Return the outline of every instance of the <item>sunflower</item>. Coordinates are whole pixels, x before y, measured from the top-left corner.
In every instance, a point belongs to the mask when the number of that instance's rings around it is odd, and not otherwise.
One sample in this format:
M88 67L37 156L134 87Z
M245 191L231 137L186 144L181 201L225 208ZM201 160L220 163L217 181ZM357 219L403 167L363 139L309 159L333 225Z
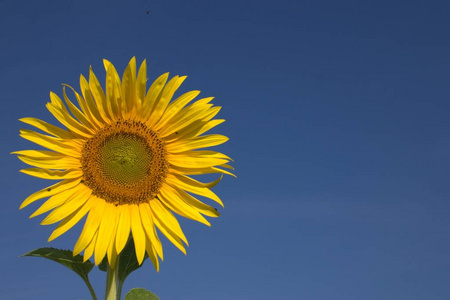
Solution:
M210 226L204 216L215 217L220 216L216 209L198 200L197 196L206 197L223 206L221 199L210 190L221 180L223 174L235 175L224 169L231 169L229 157L219 152L203 149L225 143L229 138L217 134L203 135L209 130L222 123L224 119L213 119L221 108L211 105L212 97L195 100L200 91L190 91L171 101L174 94L187 76L175 76L169 80L169 74L165 73L156 79L147 91L147 69L145 59L136 74L136 61L133 57L124 72L121 80L114 66L104 59L106 74L105 92L90 67L88 80L81 74L80 81L81 95L70 86L64 85L63 90L64 102L54 92L50 93L50 101L46 106L50 112L66 129L61 128L35 118L23 118L19 120L35 127L44 133L23 129L20 134L23 138L46 148L46 150L28 150L12 152L25 163L34 167L21 170L23 173L40 178L60 181L28 196L21 205L21 209L38 200L47 199L30 217L50 212L40 224L45 225L60 222L49 238L50 241L65 233L87 215L82 231L74 247L73 255L83 252L85 262L93 255L97 266L107 254L110 266L115 266L118 257L131 235L134 241L137 260L141 265L146 253L159 271L159 258L163 259L163 250L156 228L185 254L188 243L174 213ZM188 175L219 173L221 178L209 183L201 183ZM73 91L78 107L66 95L66 87Z

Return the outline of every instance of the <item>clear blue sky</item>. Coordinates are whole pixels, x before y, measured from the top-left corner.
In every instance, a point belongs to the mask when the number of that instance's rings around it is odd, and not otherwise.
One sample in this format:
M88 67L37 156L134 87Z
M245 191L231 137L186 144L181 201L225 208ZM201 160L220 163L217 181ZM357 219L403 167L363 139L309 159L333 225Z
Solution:
M164 239L165 259L158 274L149 263L129 277L124 290L137 286L151 289L164 300L318 299L377 300L450 299L450 118L450 5L448 1L263 1L259 0L199 1L66 1L4 1L0 2L1 162L2 206L0 213L0 263L1 267L0 294L3 299L90 299L83 282L64 267L43 259L17 257L31 249L48 246L71 249L80 231L80 225L52 243L45 242L55 226L39 226L40 219L27 219L38 205L19 211L18 207L27 195L45 186L46 182L18 173L25 166L8 152L32 148L33 144L19 139L20 118L34 116L56 123L45 108L50 89L60 95L62 82L78 87L79 74L87 74L89 65L103 78L102 58L108 58L122 72L132 55L148 61L150 80L165 72L189 76L180 91L200 89L205 96L215 96L215 103L224 107L219 116L228 120L216 130L230 137L230 141L217 149L234 158L238 179L227 178L215 189L225 203L221 218L213 219L211 228L186 220L180 221L191 244L186 257ZM105 274L95 271L91 277L99 295L103 295Z

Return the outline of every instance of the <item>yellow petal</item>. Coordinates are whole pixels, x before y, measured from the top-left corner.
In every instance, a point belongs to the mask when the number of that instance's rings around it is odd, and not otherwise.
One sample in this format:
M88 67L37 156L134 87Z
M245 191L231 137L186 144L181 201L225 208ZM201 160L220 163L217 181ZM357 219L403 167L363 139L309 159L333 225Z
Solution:
M112 64L105 60L104 59L105 69L107 66L106 81L105 87L106 95L106 102L109 113L113 120L122 117L122 109L127 107L121 107L121 102L122 96L119 77L115 68Z
M197 221L206 225L211 226L209 222L194 208L184 202L178 197L174 191L174 189L167 184L164 184L160 190L160 194L158 197L161 201L163 203L173 211L178 214L184 217Z
M22 172L22 173L39 178L52 180L56 180L69 179L78 178L82 177L83 174L81 170L77 169L71 169L63 171L52 170L36 168L29 168L27 169L23 169L19 171Z
M100 199L92 194L90 201L92 202L92 206L82 231L78 239L73 251L74 255L81 253L89 244L92 240L97 231L101 221L106 203L103 199Z
M175 143L167 144L167 148L168 152L173 153L177 153L201 148L205 148L214 146L219 145L228 141L228 138L225 136L217 134L208 135L194 138L187 140L178 141Z
M176 156L184 156L189 158L193 157L194 158L200 158L198 157L205 158L216 158L225 159L230 161L234 161L230 157L222 153L214 151L208 150L197 150L195 151L188 151L180 153L174 154L171 155Z
M15 151L10 153L36 159L42 158L43 159L60 159L66 157L68 157L64 154L63 154L51 151L43 150L23 150L19 151Z
M92 117L92 118L97 125L99 127L101 127L107 121L103 118L98 109L95 102L90 89L89 84L86 79L83 75L80 75L80 86L83 98L85 99L87 107L87 109L90 113Z
M79 186L75 187L57 194L51 197L40 206L30 217L31 218L40 215L49 211L64 204L67 201L73 198L80 190Z
M163 137L169 136L172 133L181 131L193 124L200 121L202 122L207 121L205 119L209 119L213 117L221 109L218 107L212 108L212 104L199 105L197 104L203 100L213 99L211 98L206 98L196 102L173 117L172 122L160 130L160 135Z
M145 97L145 101L143 103L143 109L141 114L141 118L146 121L153 110L154 106L155 106L160 95L167 81L169 74L170 73L165 73L160 76L153 82L148 91Z
M179 187L174 187L175 192L177 196L187 204L191 206L203 214L212 217L216 217L220 216L219 212L214 208L200 201L194 197L190 195L181 189L177 188Z
M90 120L89 119L89 115L85 115L84 112L80 111L70 100L67 95L65 90L66 86L63 86L63 96L68 107L70 111L78 120L84 127L95 128L94 123ZM84 101L82 99L77 97L79 103L80 103L84 105Z
M152 199L149 203L152 211L153 220L155 223L157 218L169 228L172 230L176 237L179 237L188 246L188 242L176 218L173 214L160 200L156 199Z
M131 218L131 231L132 229L133 238L135 246L135 250L138 263L141 264L144 258L145 254L145 245L146 239L144 230L142 226L140 214L138 205L130 205L129 208L130 208Z
M236 175L232 174L232 173L217 167L203 168L185 168L174 166L171 167L171 172L180 174L185 175L199 175L217 173L227 174L236 178ZM224 165L219 166L223 168Z
M115 210L116 216L116 221L113 225L114 227L111 235L111 239L108 246L107 251L107 255L109 264L111 268L115 268L114 267L116 263L118 254L117 254L115 245L117 228L118 224L119 212L116 206Z
M18 120L20 121L33 126L47 133L59 138L70 139L75 138L75 136L71 133L63 129L53 125L41 120L34 118L22 118Z
M189 177L177 174L168 174L166 179L167 183L172 186L176 186L188 192L192 193L212 199L218 203L223 207L223 204L219 197L206 186L208 185L199 182ZM209 184L215 185L218 182L217 180ZM221 177L219 180L220 181Z
M73 118L67 110L61 99L55 94L52 91L50 94L51 103L47 103L46 107L60 123L64 125L72 132L82 137L88 138L92 136L92 130L90 127L84 126L77 121L77 120Z
M81 157L81 148L79 144L74 142L70 140L63 140L44 135L30 130L20 130L20 136L27 140L54 151L78 158Z
M156 251L148 237L146 237L145 246L146 251L156 270L159 272L159 261L157 256Z
M92 127L94 127L99 128L98 124L91 112L89 108L89 106L87 102L81 95L76 92L74 88L73 88L69 85L63 84L63 90L65 94L65 87L67 87L72 90L77 100L77 102L81 109L82 113ZM90 94L86 94L92 99L89 100L93 101L91 95ZM65 95L65 99L68 99L67 95Z
M88 244L84 252L83 258L83 262L85 262L93 255L97 239L98 233L97 229L88 243ZM75 252L74 253L74 255L77 255Z
M173 102L169 105L167 109L164 113L159 122L155 125L154 129L158 130L164 126L169 122L170 122L175 115L185 106L197 96L200 94L200 91L191 91L189 92L184 94L179 97Z
M191 135L194 136L199 136L209 130L226 121L223 119L216 119L214 120L208 121L207 123L202 126L197 130L196 129L195 135ZM189 136L187 137L192 137L190 136Z
M57 169L63 169L80 168L81 164L79 160L75 158L66 156L59 158L32 158L25 156L20 156L19 154L18 158L25 163L32 166L40 168Z
M170 241L182 252L186 255L186 251L180 236L173 230L175 230L173 226L171 225L167 219L160 216L156 214L154 220L155 224L158 228L166 237ZM151 200L151 205L153 210L153 202L155 202L155 200ZM184 233L183 235L183 236L185 240Z
M191 156L181 155L170 155L170 153L167 158L170 164L173 165L185 168L202 168L211 167L224 164L229 162L228 160L219 158L213 158L202 156L195 157Z
M68 190L62 192L51 197L40 206L29 218L33 218L49 211L59 206L60 206L69 201L75 197L82 191L86 190L86 187L85 187L80 184Z
M117 207L119 210L119 218L116 236L115 247L116 245L116 251L117 253L121 253L121 252L125 246L129 238L131 228L130 219L130 210L127 205L121 205Z
M109 203L105 203L105 208L101 218L100 225L98 229L98 233L94 256L96 265L100 264L106 254L112 236L116 227L116 223L117 213L115 205Z
M114 269L117 262L118 255L116 251L115 243L116 237L117 236L113 235L110 243L108 247L107 254L109 264L112 269Z
M151 127L158 121L166 109L175 92L185 79L187 77L185 76L180 77L176 76L170 80L161 92L160 96L156 99L155 104L151 112L150 117L147 124Z
M141 218L142 225L144 229L147 236L151 242L155 249L158 255L163 259L163 252L161 243L156 232L154 224L150 206L149 203L141 203L139 206L139 210Z
M170 134L164 137L167 143L171 143L175 140L182 139L187 139L199 136L203 133L226 121L222 119L217 119L215 120L198 120L177 131Z
M57 227L50 236L48 240L48 242L52 241L66 232L70 229L82 219L89 211L92 205L92 201L88 201L78 209L64 219Z
M147 68L146 61L145 58L139 69L137 78L136 83L137 104L136 110L141 112L142 105L145 100L146 87L147 77Z
M55 223L60 221L65 218L71 214L79 208L86 203L92 192L91 190L86 188L86 189L77 192L68 199L66 201L64 204L54 209L41 223L41 225L47 225Z
M135 84L136 80L136 60L134 56L130 61L128 65L123 74L122 81L122 89L123 101L125 102L127 111L130 112L136 107L136 88Z
M20 208L21 209L36 201L40 199L49 197L60 193L67 190L71 189L80 183L80 178L76 179L72 179L64 180L46 188L36 192L26 198L21 205Z
M90 89L98 108L99 113L102 117L105 122L109 122L113 119L109 112L108 107L106 101L106 97L102 88L91 67L90 66L89 79L89 85Z

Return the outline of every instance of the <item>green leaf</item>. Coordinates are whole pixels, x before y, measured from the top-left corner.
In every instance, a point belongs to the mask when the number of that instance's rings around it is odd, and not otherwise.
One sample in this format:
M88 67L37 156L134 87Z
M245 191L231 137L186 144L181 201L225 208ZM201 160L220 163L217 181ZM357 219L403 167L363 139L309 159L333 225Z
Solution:
M120 254L119 265L118 276L119 282L123 283L129 274L130 274L138 268L142 267L143 263L139 266L136 255L134 242L132 238L130 238L123 250ZM148 257L145 253L144 261Z
M127 293L124 299L125 300L159 300L159 297L154 294L151 292L142 288L133 288Z
M72 270L76 273L83 278L83 280L87 279L89 273L95 265L89 261L83 262L83 258L81 255L73 256L72 251L68 250L64 250L53 248L39 248L22 255L21 257L29 256L38 257L42 257L59 263Z
M83 262L83 257L80 255L73 256L72 251L68 250L64 250L53 248L48 247L44 248L39 248L31 251L25 254L21 255L21 257L29 256L36 257L42 257L59 263L72 270L76 273L82 278L89 290L94 300L97 300L97 298L88 277L89 272L93 269L94 265L90 260Z

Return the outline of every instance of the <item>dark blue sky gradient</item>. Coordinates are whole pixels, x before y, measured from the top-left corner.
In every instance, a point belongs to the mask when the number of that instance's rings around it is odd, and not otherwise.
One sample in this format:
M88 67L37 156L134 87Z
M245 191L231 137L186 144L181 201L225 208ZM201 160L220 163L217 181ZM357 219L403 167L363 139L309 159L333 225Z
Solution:
M50 90L62 95L61 83L70 84L78 90L79 74L87 75L90 64L104 83L103 58L107 58L122 72L131 57L136 56L139 63L147 57L150 81L165 72L189 76L178 94L199 88L204 96L216 96L214 103L224 107L218 117L228 120L214 131L230 136L230 142L216 149L234 157L238 178L226 178L215 189L225 203L221 218L211 220L212 228L187 220L179 219L190 243L187 258L163 237L165 259L158 274L149 262L128 278L124 291L137 286L152 290L164 300L177 299L189 300L300 299L389 300L450 299L450 183L450 18L449 1L155 1L0 1L0 76L1 94L0 127L3 203L0 213L0 263L1 267L0 294L2 299L89 299L89 294L81 280L60 265L42 259L17 257L31 249L47 246L72 249L82 227L78 225L67 234L50 243L45 242L55 226L39 226L42 218L28 219L39 203L20 211L18 207L25 197L49 183L18 173L25 165L8 152L38 147L19 138L20 118L33 116L58 124L45 108ZM104 292L104 273L93 271L92 281L101 299Z

